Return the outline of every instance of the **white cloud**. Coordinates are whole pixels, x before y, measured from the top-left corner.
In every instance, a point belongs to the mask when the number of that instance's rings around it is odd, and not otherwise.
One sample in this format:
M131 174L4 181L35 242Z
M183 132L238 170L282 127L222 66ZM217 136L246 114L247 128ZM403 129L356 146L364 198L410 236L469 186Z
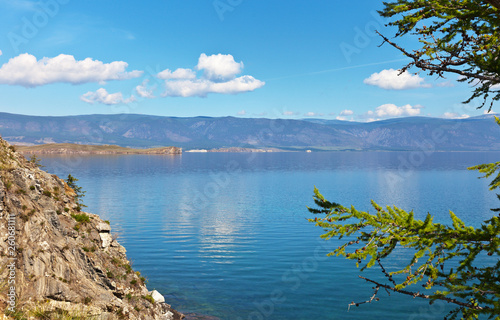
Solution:
M199 58L198 64L196 67L197 70L203 70L203 77L212 81L227 81L235 78L238 73L239 75L242 71L244 66L243 62L237 63L232 55L228 54L226 55L220 54L208 56L204 53L202 53Z
M157 74L158 79L171 80L192 79L196 79L196 73L192 70L190 69L178 68L173 72L169 69L167 69Z
M242 110L238 112L237 115L246 115L247 114L246 110Z
M340 116L352 115L355 113L351 110L346 110L348 109L344 110L340 112Z
M122 61L117 61L109 63L104 63L100 61L89 58L79 61L75 60L74 56L61 54L53 58L43 58L38 61L35 56L25 53L11 59L0 68L0 84L18 85L26 87L33 87L56 83L61 83L80 84L94 82L103 83L109 80L124 80L138 77L142 75L142 71L135 70L130 72L126 72L128 64Z
M460 115L460 114L453 112L446 112L440 117L448 119L465 119L470 117L469 115L465 114Z
M209 93L230 94L236 94L244 92L253 91L265 85L265 82L258 80L251 76L247 75L236 77L236 75L242 72L243 66L243 62L236 63L232 55L223 55L221 54L208 56L203 53L200 56L196 70L203 70L203 76L197 79L195 71L188 69L180 68L173 71L167 69L157 74L157 77L165 80L165 90L161 96L180 97L206 97Z
M83 101L92 104L99 103L109 105L114 105L124 103L128 103L132 102L136 100L133 94L129 99L124 99L121 92L111 94L107 92L104 88L100 88L95 92L88 92L79 98Z
M253 91L263 86L265 83L251 76L245 75L226 82L213 82L205 79L187 80L166 81L164 96L177 97L191 97L195 96L200 97L206 97L209 93L230 94L236 94L244 92Z
M298 114L297 112L289 111L284 111L281 113L285 116L293 116Z
M0 49L0 55L1 57L3 53Z
M369 111L360 117L369 121L373 121L381 119L388 118L407 116L415 116L419 115L423 106L419 105L412 106L408 104L403 106L399 107L393 104L385 104L376 108L375 111Z
M153 92L154 88L148 88L148 86L149 80L147 79L143 81L141 85L138 85L135 89L138 95L139 96L143 98L154 98L154 96Z
M391 69L382 70L382 71L378 73L374 73L368 78L364 80L364 83L370 85L377 86L384 89L391 90L400 90L417 88L426 87L431 87L430 84L425 83L425 80L418 75L413 75L406 71L399 76L400 70L395 70L391 68Z
M238 77L235 76L242 71L243 63L236 63L231 55L216 55L208 56L201 54L197 68L204 71L203 78L196 78L196 74L190 69L184 69L180 68L173 72L167 69L158 74L158 78L165 77L165 90L162 95L173 97L206 97L209 93L230 94L237 94L239 93L253 91L265 85L265 82L259 80L249 75L245 75Z
M345 121L354 121L354 117L353 116L354 112L351 110L346 110L348 109L344 110L339 114L339 115L335 117L336 120Z

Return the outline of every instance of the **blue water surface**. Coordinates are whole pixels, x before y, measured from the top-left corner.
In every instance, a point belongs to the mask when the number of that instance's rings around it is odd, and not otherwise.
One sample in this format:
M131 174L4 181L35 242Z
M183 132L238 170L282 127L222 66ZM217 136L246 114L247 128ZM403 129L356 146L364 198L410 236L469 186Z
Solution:
M488 190L488 180L478 178L480 173L467 171L468 166L500 160L500 153L351 152L317 153L186 153L176 156L148 155L94 156L44 156L42 162L49 172L65 177L70 173L79 179L78 184L87 191L84 201L88 206L87 211L99 214L103 219L111 221L112 231L117 234L135 268L148 278L148 287L160 291L171 305L181 311L211 315L224 319L376 319L441 319L451 306L438 302L432 305L426 301L380 291L380 301L349 308L348 303L366 301L373 293L373 286L358 277L360 273L352 261L327 256L340 242L320 240L322 230L305 219L313 217L305 206L314 206L312 196L315 185L328 200L370 211L370 199L382 205L396 205L424 219L428 211L436 216L436 221L448 223L450 209L467 223L477 226L493 214L488 209L499 206L495 194ZM389 270L408 260L404 252L395 252L395 260L386 266ZM380 280L384 279L378 270L369 270L360 274Z

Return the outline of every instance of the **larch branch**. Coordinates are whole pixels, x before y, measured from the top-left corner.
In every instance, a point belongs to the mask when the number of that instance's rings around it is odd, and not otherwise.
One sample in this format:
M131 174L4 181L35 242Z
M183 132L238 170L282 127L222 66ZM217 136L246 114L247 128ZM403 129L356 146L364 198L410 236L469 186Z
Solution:
M380 33L376 31L384 40L386 42L402 52L406 56L414 60L413 64L417 67L425 71L426 70L434 71L438 73L448 72L458 74L468 78L472 78L477 79L483 81L491 81L495 83L500 82L500 78L497 76L468 72L463 70L450 68L448 65L455 65L452 63L447 63L444 65L436 65L429 62L423 61L418 55L410 53L395 43L391 41ZM466 61L461 61L458 65L462 65L468 62Z
M487 307L483 307L468 303L463 302L452 298L442 297L432 297L429 295L423 294L419 292L415 292L399 289L399 290L394 287L384 284L375 281L362 276L358 276L364 280L372 283L379 287L385 288L387 290L391 290L391 291L411 296L415 298L416 297L427 299L434 299L446 301L460 306L476 310L485 310L490 309Z

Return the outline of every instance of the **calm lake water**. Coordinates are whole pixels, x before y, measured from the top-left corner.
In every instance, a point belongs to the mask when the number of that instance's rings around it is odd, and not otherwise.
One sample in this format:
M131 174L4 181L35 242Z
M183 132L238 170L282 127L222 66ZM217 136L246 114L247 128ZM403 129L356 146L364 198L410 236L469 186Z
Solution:
M145 155L66 157L44 156L42 163L49 172L65 177L70 173L79 179L79 184L87 191L84 201L88 206L87 211L99 214L103 219L111 221L112 231L119 235L119 240L126 248L135 268L149 279L148 288L160 291L169 303L181 311L211 315L224 319L375 319L441 319L448 308L444 303L428 303L399 295L379 293L380 301L348 309L348 303L366 301L372 294L371 285L358 278L359 272L353 263L342 258L326 257L326 253L338 246L338 242L320 240L321 229L305 220L312 217L305 206L314 206L312 196L315 185L327 199L366 210L370 209L370 198L382 205L396 205L421 217L431 211L439 222L449 222L448 210L452 210L468 224L478 225L493 214L488 209L499 206L495 194L487 189L488 181L466 168L473 165L498 161L500 153L439 153L429 154L414 152L335 152L331 153L277 153L255 154L208 153L202 154L186 153L180 156ZM371 270L362 274L381 280L380 271Z

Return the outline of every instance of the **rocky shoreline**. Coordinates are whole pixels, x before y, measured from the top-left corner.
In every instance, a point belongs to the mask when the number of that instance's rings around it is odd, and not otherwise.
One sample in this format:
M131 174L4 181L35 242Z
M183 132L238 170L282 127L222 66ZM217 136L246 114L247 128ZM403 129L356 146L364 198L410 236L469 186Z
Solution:
M159 292L147 288L145 279L139 272L134 271L126 255L126 249L120 245L111 232L110 224L94 214L83 212L76 193L65 181L40 169L36 162L27 160L9 144L0 138L0 216L0 274L3 281L0 287L0 311L11 319L123 319L180 320L185 316L170 307Z

